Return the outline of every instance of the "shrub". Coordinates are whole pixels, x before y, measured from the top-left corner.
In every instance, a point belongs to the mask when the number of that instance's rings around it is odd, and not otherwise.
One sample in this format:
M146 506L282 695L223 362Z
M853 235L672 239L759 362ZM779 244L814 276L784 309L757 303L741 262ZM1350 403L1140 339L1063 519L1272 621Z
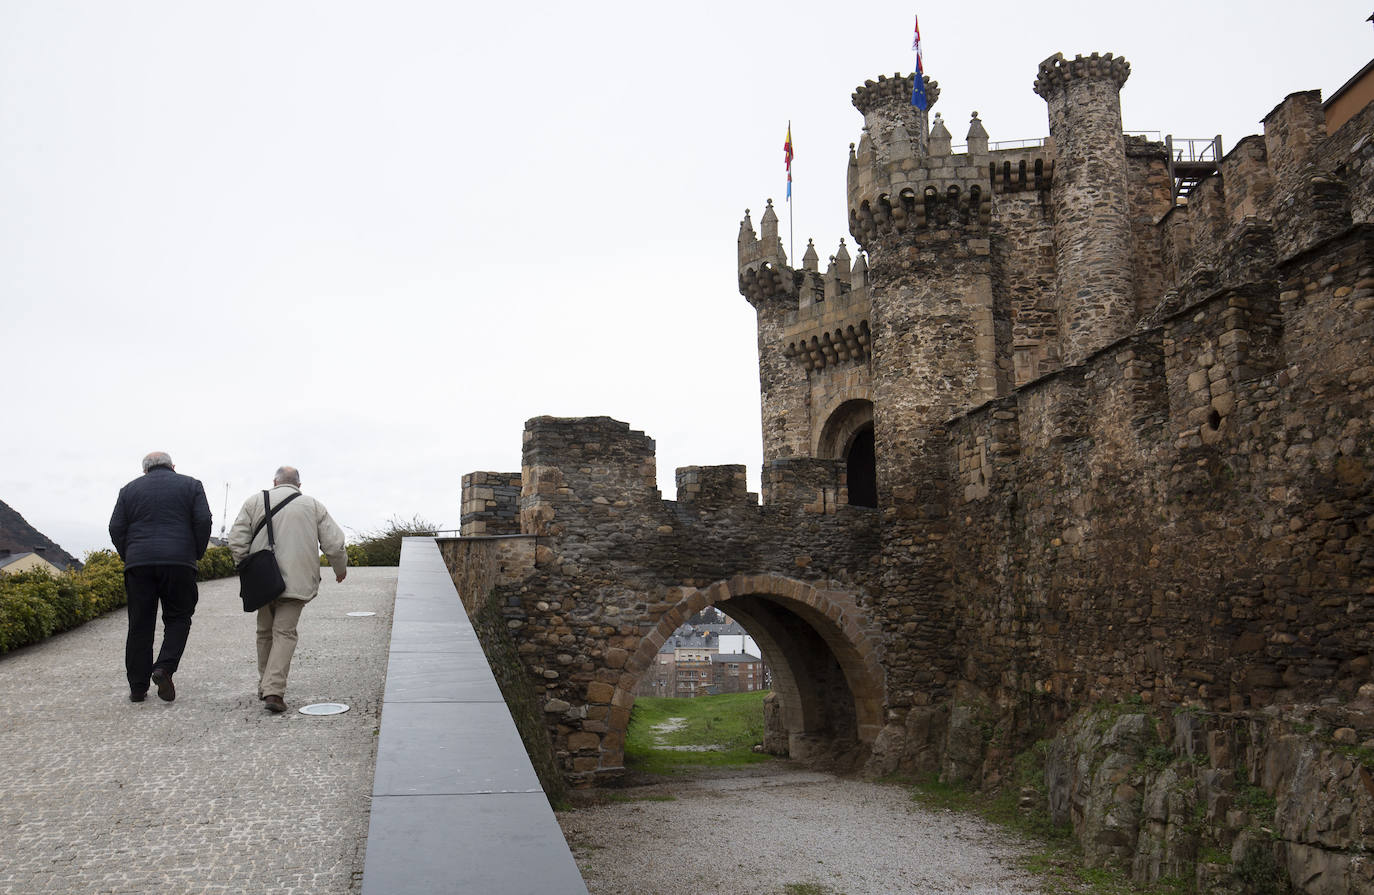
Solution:
M197 581L205 581L235 576L236 569L230 549L226 546L213 546L208 548L205 554L197 563Z
M433 536L442 526L427 521L417 515L408 520L392 517L382 529L368 533L363 533L362 538L357 546L363 550L366 556L366 565L375 566L399 566L401 542L405 536Z
M0 577L0 651L6 652L20 646L42 640L58 630L57 589L56 581L46 570L32 569Z
M360 545L352 544L346 544L347 564L350 568L369 565L366 551ZM322 554L319 561L322 568L323 567L330 565L328 558Z
M86 555L84 568L74 576L86 619L92 618L122 606L127 602L124 586L122 560L112 550L91 551Z
M40 641L54 634L77 626L88 620L123 605L126 601L123 583L123 563L111 551L94 551L87 554L84 567L77 571L68 570L55 575L39 569L0 576L0 654Z

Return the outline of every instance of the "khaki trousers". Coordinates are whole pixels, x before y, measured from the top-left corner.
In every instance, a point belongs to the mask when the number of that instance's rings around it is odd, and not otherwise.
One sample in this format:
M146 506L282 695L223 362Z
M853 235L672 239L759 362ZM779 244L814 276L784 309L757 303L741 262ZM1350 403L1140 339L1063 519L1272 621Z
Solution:
M259 698L272 695L284 697L290 666L297 641L297 622L306 603L302 599L280 598L259 609L257 619L257 644L258 668L260 676Z

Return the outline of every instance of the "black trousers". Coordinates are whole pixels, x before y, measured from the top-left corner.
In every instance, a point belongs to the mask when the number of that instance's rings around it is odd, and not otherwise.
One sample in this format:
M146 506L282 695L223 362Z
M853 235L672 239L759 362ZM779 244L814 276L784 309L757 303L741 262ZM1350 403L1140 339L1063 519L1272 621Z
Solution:
M150 565L126 569L124 574L129 622L125 657L126 671L131 690L140 691L148 689L152 670L160 667L171 673L176 672L187 642L193 614L198 601L195 568L178 565ZM163 637L157 660L153 661L153 647L159 601L162 607Z

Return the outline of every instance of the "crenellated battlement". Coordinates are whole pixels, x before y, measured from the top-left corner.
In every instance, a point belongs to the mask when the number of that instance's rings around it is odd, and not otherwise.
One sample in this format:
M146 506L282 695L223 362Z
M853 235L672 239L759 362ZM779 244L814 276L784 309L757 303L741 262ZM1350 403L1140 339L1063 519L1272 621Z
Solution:
M966 139L966 152L952 152L952 137L941 115L937 113L928 135L911 135L901 126L876 139L869 125L857 145L851 143L847 176L850 231L862 246L874 233L862 225L856 230L855 222L873 215L879 228L885 227L890 219L896 232L905 232L912 220L918 228L931 220L937 228L944 219L964 224L966 215L955 215L947 203L953 189L963 198L1050 190L1054 167L1053 144L991 151L986 128L975 110L971 117ZM923 211L928 196L944 197L947 208Z
M1031 191L1044 191L1051 188L1055 160L1038 156L1030 158L1024 157L1024 152L1019 150L1007 150L1007 156L1000 158L995 156L989 163L989 179L994 193L1003 194ZM1021 156L1013 159L1013 155Z
M798 283L790 267L776 266L766 261L759 266L746 268L739 272L739 290L756 309L765 303L779 299L795 301L798 293Z
M1183 204L1170 209L1157 224L1159 246L1167 287L1151 319L1207 298L1220 289L1276 282L1279 265L1344 232L1353 224L1352 204L1360 200L1340 174L1341 161L1318 152L1327 139L1324 121L1314 110L1320 110L1320 95L1313 90L1291 94L1265 118L1265 135L1243 137L1218 163L1216 173L1202 180ZM1365 183L1361 187L1367 195L1374 187Z
M1131 66L1126 60L1111 53L1102 54L1095 52L1088 56L1078 55L1072 60L1067 60L1062 53L1057 53L1040 63L1038 74L1033 86L1034 92L1046 100L1065 89L1074 81L1101 79L1110 80L1118 91L1130 76Z
M882 74L876 80L866 80L863 85L855 89L851 97L854 107L866 116L885 107L909 105L915 83L915 74L905 75L898 72L891 79ZM940 92L939 84L928 76L923 78L928 106L933 106L938 100Z
M991 191L977 184L968 187L966 191L957 184L951 184L942 191L930 184L920 191L907 187L894 197L884 194L872 201L864 200L850 212L850 230L861 246L884 234L904 234L910 231L931 230L958 231L972 237L986 236L992 213Z

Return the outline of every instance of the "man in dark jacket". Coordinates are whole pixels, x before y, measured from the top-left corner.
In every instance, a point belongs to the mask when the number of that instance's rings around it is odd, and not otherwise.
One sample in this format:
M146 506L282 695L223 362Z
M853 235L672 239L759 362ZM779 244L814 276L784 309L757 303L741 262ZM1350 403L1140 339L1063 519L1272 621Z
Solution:
M121 489L109 525L110 538L124 563L129 622L125 659L131 702L143 702L151 682L157 685L159 697L167 702L176 698L173 678L186 644L198 596L196 582L197 560L205 554L212 526L211 512L200 481L177 473L168 454L154 451L142 459L144 474ZM165 630L156 663L152 653L159 601Z

